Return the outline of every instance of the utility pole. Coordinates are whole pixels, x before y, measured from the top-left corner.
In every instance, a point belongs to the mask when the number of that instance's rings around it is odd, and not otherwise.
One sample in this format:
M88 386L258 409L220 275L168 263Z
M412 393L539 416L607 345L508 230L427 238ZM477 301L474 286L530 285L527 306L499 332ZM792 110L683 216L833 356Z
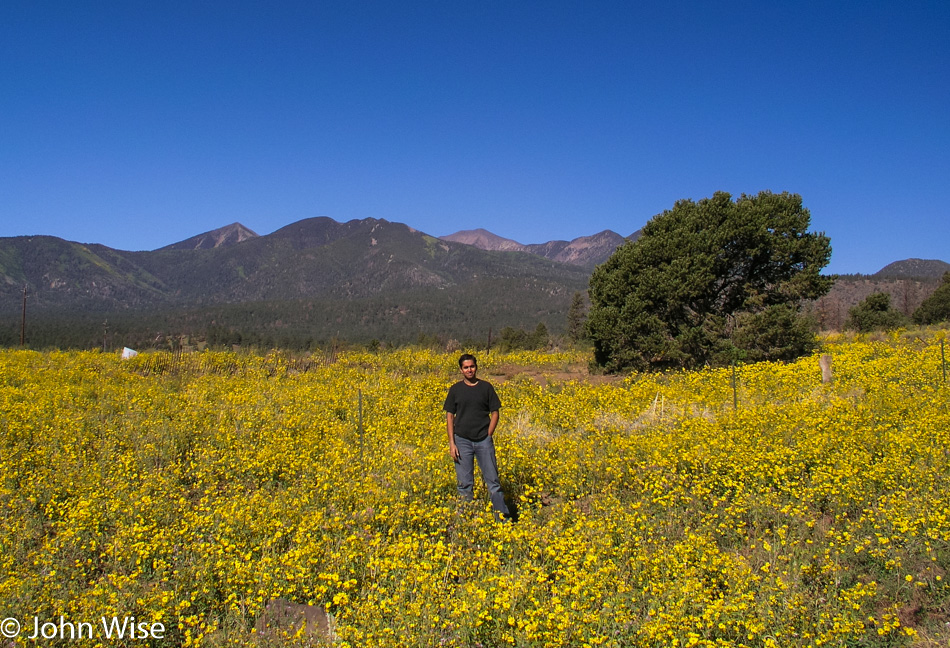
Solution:
M25 345L25 336L26 318L27 288L27 284L24 284L23 290L22 309L21 329L20 342L21 347Z

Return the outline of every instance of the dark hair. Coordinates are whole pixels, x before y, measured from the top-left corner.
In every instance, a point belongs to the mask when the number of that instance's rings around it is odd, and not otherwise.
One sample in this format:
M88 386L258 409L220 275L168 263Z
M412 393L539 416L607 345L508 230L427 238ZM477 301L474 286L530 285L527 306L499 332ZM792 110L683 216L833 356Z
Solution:
M471 354L466 353L461 355L458 360L459 368L461 368L463 363L467 360L472 360L477 368L477 360L475 356Z

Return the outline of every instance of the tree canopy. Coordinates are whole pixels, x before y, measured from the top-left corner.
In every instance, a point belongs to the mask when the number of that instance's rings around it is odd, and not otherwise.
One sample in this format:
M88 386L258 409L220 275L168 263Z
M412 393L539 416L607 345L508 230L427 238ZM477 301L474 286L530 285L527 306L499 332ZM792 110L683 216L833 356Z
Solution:
M950 320L950 272L946 272L943 276L941 285L927 298L913 314L914 321L921 324L933 324L945 321Z
M567 320L568 324L568 339L573 344L577 343L585 336L586 308L583 295L579 292L575 292L573 296L571 304L569 308Z
M849 310L848 327L860 332L868 332L878 330L889 330L899 328L907 325L908 319L905 315L892 307L890 294L885 292L877 292L871 294L861 302Z
M722 191L698 202L682 200L649 221L638 241L626 243L591 275L587 329L595 348L595 362L608 370L690 367L725 363L741 357L751 360L789 360L814 348L814 332L804 321L800 309L803 300L817 299L829 290L834 280L819 273L831 258L830 239L822 233L809 233L810 215L798 194L763 192L753 196L743 194L736 200Z
M518 350L538 350L543 349L548 345L550 337L547 327L543 322L539 322L533 333L523 329L508 326L501 330L498 345L499 350L503 352L508 352Z

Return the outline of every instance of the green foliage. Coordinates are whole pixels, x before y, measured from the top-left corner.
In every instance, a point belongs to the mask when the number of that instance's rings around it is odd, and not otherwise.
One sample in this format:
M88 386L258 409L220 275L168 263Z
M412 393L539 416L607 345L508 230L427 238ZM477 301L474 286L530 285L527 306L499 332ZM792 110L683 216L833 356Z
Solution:
M499 351L506 352L521 350L540 350L547 347L549 340L549 335L547 327L541 321L532 333L523 329L511 327L505 327L501 332L501 337L498 345Z
M891 297L889 293L879 292L870 295L860 303L849 310L848 327L860 332L866 332L878 330L888 330L902 327L908 323L906 316L892 308L890 301Z
M636 242L626 244L594 272L590 282L591 307L586 328L594 344L595 362L608 370L682 368L724 363L739 352L764 360L788 360L811 348L810 331L800 312L802 302L826 294L834 280L819 274L831 257L830 241L824 234L807 232L811 216L797 194L762 192L755 196L742 195L734 202L728 193L720 192L702 201L680 200L671 209L651 219Z
M816 326L813 318L801 315L797 308L787 304L771 306L758 313L742 313L737 318L737 324L732 333L731 339L735 347L742 350L742 360L749 362L757 362L767 360L791 361L797 358L810 353L818 347L815 331Z
M571 343L575 344L585 337L586 333L585 329L586 317L586 306L582 293L578 291L574 293L568 312L567 321L567 335Z
M934 324L945 321L950 320L950 271L943 275L942 283L920 306L913 314L913 320L920 324Z
M484 348L490 328L497 333L503 327L542 322L552 334L562 334L571 292L552 296L549 292L520 290L518 280L511 279L488 284L468 284L450 292L432 289L359 299L321 299L255 302L235 304L212 304L198 308L169 307L158 310L147 309L67 311L35 308L31 302L27 309L26 345L30 348L114 349L126 346L138 349L166 348L165 340L186 335L215 349L230 349L233 345L266 351L275 348L304 351L325 346L335 338L355 344L369 344L374 338L384 345L420 344L441 350L451 338L470 348ZM20 326L20 304L0 315L0 346L18 345Z

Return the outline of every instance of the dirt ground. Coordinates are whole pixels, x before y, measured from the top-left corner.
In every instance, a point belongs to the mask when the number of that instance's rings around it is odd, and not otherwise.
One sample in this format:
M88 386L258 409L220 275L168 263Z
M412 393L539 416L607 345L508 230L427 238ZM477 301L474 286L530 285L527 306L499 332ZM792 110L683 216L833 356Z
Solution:
M529 378L543 387L553 383L575 381L596 384L613 384L622 381L625 376L621 373L616 375L591 373L587 365L582 362L556 369L548 370L511 364L504 364L491 367L484 377L491 382L496 382L500 383L517 378Z

